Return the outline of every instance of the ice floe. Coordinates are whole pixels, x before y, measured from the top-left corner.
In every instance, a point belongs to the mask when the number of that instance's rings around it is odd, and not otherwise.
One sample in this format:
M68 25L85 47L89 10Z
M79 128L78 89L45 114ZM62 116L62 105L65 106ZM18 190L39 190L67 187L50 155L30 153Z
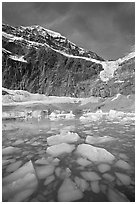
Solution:
M71 145L66 143L62 143L60 144L54 145L47 148L46 152L54 157L56 157L64 153L70 153L75 149L75 145Z
M59 187L58 196L58 201L61 202L69 202L78 200L82 198L83 196L83 194L81 190L77 188L76 184L69 178L66 178L63 182L60 188Z
M38 182L33 165L31 162L31 161L20 167L20 168L9 175L3 178L3 189L2 194L3 198L5 201L18 202L23 201L28 197L34 193L38 185Z
M47 178L44 183L45 186L49 184L54 181L55 177L56 176L52 175L48 177Z
M98 181L93 181L89 184L91 185L91 190L95 193L99 193L100 192L100 188L99 183Z
M102 164L104 163L98 165L98 170L102 173L103 173L110 170L111 169L110 165L106 164Z
M127 185L126 186L131 184L131 178L127 175L122 173L116 172L115 173L115 174L120 181L121 181L123 185Z
M20 151L20 148L9 146L10 147L3 148L2 151L2 155L7 155L15 153Z
M75 182L78 188L83 192L87 190L88 190L89 186L88 182L85 180L76 176L74 179Z
M107 196L109 201L112 202L129 202L129 201L124 194L123 194L117 190L112 188L109 188L108 191Z
M109 136L98 137L92 136L87 136L85 142L89 144L94 144L103 143L111 141L116 140L116 138Z
M77 142L80 138L78 134L77 133L69 132L66 133L62 132L61 134L53 136L48 137L47 140L47 144L50 145L54 145L62 143L70 143Z
M102 176L103 178L110 182L114 181L115 179L115 177L108 173L104 173Z
M79 165L84 166L88 166L92 164L92 162L84 158L81 157L76 160L76 161Z
M121 168L125 170L130 170L131 168L131 167L127 162L122 160L118 160L115 164L115 166Z
M14 163L7 166L9 167L6 168L6 172L13 172L19 168L22 164L22 161L18 161Z
M55 167L52 165L46 165L38 167L35 168L37 175L37 176L39 179L43 179L51 175L52 174L53 174Z
M96 172L90 171L92 172L84 171L80 173L82 177L86 180L91 181L101 180L101 178Z
M78 154L89 159L90 160L96 162L107 162L111 163L115 158L116 157L109 152L103 148L95 147L91 145L87 144L81 144L79 145L78 146L76 152Z

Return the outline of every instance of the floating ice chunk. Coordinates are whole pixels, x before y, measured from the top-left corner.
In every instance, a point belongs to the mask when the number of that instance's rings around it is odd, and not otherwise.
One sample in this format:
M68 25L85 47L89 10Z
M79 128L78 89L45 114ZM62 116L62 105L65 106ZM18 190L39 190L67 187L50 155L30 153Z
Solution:
M56 157L64 153L70 153L75 149L75 145L70 145L65 143L61 143L61 144L51 146L47 148L46 152L54 157Z
M6 198L6 200L10 198L13 202L14 200L16 201L18 197L18 193L19 194L27 189L27 190L31 189L33 194L34 190L35 191L38 184L37 178L36 177L34 173L27 173L25 176L11 182L4 185L3 186L3 191L2 193L4 201ZM22 200L23 200L27 197L23 198L25 197L23 195Z
M8 147L7 147L3 149L2 150L2 155L6 155L15 153L21 150L20 149L20 148L10 146Z
M126 162L122 160L118 160L115 164L115 166L126 170L130 170L131 168L131 166Z
M99 193L100 191L99 182L97 181L93 181L89 184L91 184L91 190L95 193Z
M83 192L89 188L89 186L88 182L83 179L76 176L74 179L75 182L79 189Z
M48 165L44 166L36 167L36 172L39 179L43 179L47 177L52 174L53 174L55 167L52 165Z
M128 159L127 155L123 153L119 153L119 155L118 155L121 159L128 160Z
M107 196L109 201L112 202L129 202L129 201L124 194L123 194L115 189L109 188L108 191Z
M22 164L22 161L18 161L14 163L9 165L6 169L6 172L13 172L19 168Z
M110 174L106 173L102 175L103 178L110 182L114 181L116 179Z
M2 159L2 166L4 166L10 163L10 160L8 160Z
M82 156L87 158L92 161L97 162L110 162L110 163L116 158L113 155L103 148L95 147L91 145L87 144L81 144L79 145L78 146L76 152L76 153L81 155Z
M88 172L85 171L81 172L82 177L86 180L91 181L101 180L101 178L97 173L93 172Z
M44 184L45 186L49 184L53 181L54 181L55 177L56 176L52 175L50 176L45 180Z
M102 173L103 173L110 170L111 169L110 165L106 164L99 164L98 166L98 170Z
M77 142L80 138L78 134L77 133L73 133L70 132L66 133L61 133L63 134L48 137L47 140L48 145L54 145L62 143L70 143Z
M14 146L19 145L25 142L21 139L18 140L13 143Z
M19 179L25 176L26 174L31 173L35 174L35 171L33 165L31 161L28 162L24 165L18 169L14 172L7 176L3 178L3 184L9 183Z
M130 185L131 181L131 179L128 175L121 173L115 172L115 174L119 180L124 184L122 185Z
M109 136L97 137L91 136L87 136L85 142L90 144L94 144L103 143L111 141L116 140L116 138Z
M79 165L83 166L87 166L92 164L91 161L86 160L88 159L82 158L78 158L76 161Z
M110 110L108 116L110 119L119 118L117 117L122 117L126 114L124 112L120 111Z
M37 160L36 159L35 164L45 165L43 164L49 164L50 162L48 159L42 158Z
M34 193L34 189L28 189L24 190L16 194L14 197L9 199L8 202L22 202L23 201Z
M100 184L100 189L102 192L102 193L106 194L107 186L104 184Z
M78 200L82 198L83 197L83 193L79 190L81 189L78 189L76 185L70 178L66 178L60 188L58 192L58 201L61 202L69 202Z
M58 166L55 170L55 175L58 177L60 177L61 172L61 168L59 167Z

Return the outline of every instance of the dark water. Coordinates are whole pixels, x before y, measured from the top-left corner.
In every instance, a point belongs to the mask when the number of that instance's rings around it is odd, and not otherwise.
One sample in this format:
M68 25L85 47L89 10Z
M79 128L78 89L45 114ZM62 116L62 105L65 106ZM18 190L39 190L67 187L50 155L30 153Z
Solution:
M46 150L47 148L47 137L61 133L60 130L66 129L73 132L77 133L81 138L80 142L75 143L76 146L81 143L84 143L84 139L89 135L96 137L110 136L116 139L116 140L96 144L93 146L104 148L115 156L117 160L121 159L120 157L121 153L127 156L123 159L131 166L131 170L127 170L120 168L118 168L111 164L111 169L109 173L114 176L116 171L130 176L132 181L130 185L118 185L116 178L113 182L109 182L102 179L98 184L104 184L108 186L111 186L118 190L125 195L130 201L134 201L135 197L134 191L135 191L134 181L135 179L135 128L134 121L123 122L119 121L111 121L106 119L98 121L87 122L83 123L78 119L72 120L68 120L50 121L47 119L38 122L36 119L30 119L27 121L23 121L19 119L17 120L11 120L3 121L3 129L2 142L3 148L10 146L14 146L18 147L22 150L17 153L3 157L3 159L14 159L13 162L18 161L22 161L22 165L31 160L36 167L35 161L43 157L47 158ZM25 200L29 202L36 201L42 202L57 201L57 194L58 190L62 183L62 179L55 177L54 181L45 187L43 183L45 179L40 181L37 191L35 193ZM96 164L91 166L84 167L84 168L76 163L77 156L73 152L69 154L64 154L58 157L60 160L59 166L63 169L68 168L71 170L71 176L70 176L73 181L75 176L80 176L81 169L88 170L86 171L93 170L101 176L101 173L97 169ZM91 190L84 191L84 196L79 202L85 202L89 201L98 202L108 202L107 196L101 191L97 194L92 192ZM10 174L6 170L8 165L3 165L3 177L4 177ZM16 140L22 140L23 142L19 144L15 145Z

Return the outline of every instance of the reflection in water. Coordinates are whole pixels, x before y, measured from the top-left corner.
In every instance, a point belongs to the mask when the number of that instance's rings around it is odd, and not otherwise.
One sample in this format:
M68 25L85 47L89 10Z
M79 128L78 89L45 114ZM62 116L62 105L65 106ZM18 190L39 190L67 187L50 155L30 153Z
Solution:
M135 160L135 152L134 148L135 132L134 122L130 121L125 123L121 123L118 121L112 121L108 120L79 122L81 121L79 119L51 121L47 119L40 120L30 119L26 121L17 120L13 121L3 121L3 135L2 139L3 149L3 201L27 201L31 202L35 201L40 202L45 201L97 201L101 202L114 201L134 201L135 181ZM103 148L115 156L115 160L109 163L92 161L76 153L77 146L84 143L87 143L96 147ZM68 134L68 132L78 133L79 139L68 143L72 143L65 147L69 150L62 150L62 153L58 153L54 157L51 153L47 153L47 149L49 145L46 138L55 135L63 135ZM16 186L12 191L13 186L10 182L15 180L18 179L17 186L20 187L20 191ZM28 191L22 186L28 184L27 179L29 182L29 186ZM21 173L17 174L21 176L11 174L19 170L19 168ZM12 177L10 181L5 180L9 175ZM27 172L26 175L21 172ZM25 164L29 165L24 168ZM9 192L13 192L10 195Z

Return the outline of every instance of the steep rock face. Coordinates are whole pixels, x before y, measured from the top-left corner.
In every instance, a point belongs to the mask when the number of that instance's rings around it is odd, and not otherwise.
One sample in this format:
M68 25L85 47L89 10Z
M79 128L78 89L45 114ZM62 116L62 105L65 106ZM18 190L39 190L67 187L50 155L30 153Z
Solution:
M102 97L104 98L113 96L119 93L126 95L134 94L135 72L135 59L134 55L127 58L119 59L115 61L105 61L95 53L83 49L78 47L60 34L38 26L25 27L21 26L15 28L8 25L3 25L2 42L3 47L2 52L3 56L2 61L2 86L9 89L19 89L28 91L32 93L41 93L46 95L82 97L87 97L91 96ZM102 71L110 77L106 81L104 80L103 82L100 74ZM116 64L116 69L112 75L109 74ZM108 68L104 72L104 67Z
M79 53L75 53L76 47L75 45L74 49L68 48L67 44L62 46L58 43L56 42L56 38L62 38L61 34L51 35L46 32L49 38L53 40L47 41L47 37L44 38L44 34L40 35L34 33L36 32L43 32L38 30L33 31L32 27L28 28L15 28L8 26L4 25L3 28L3 75L2 73L3 81L3 86L10 89L22 89L34 93L38 92L43 93L47 95L70 96L80 96L83 91L79 87L79 82L89 79L98 75L102 69L101 64L96 63L91 60L91 56L101 60L96 54L91 52L91 55L86 57L86 59L83 57L75 57L75 54L85 56L88 54L79 48L78 47ZM65 40L72 47L72 42L71 44L66 38ZM41 36L41 39L45 39L44 41L36 39ZM84 95L88 95L90 94L86 91ZM60 47L55 47L57 43ZM52 46L50 42L55 42L53 44Z

